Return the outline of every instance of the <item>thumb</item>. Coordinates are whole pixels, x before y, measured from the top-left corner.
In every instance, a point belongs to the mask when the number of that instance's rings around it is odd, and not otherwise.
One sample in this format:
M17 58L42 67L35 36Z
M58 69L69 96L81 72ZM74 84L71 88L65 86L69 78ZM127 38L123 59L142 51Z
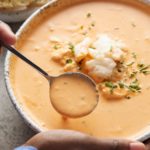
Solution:
M1 21L0 22L0 40L4 41L6 43L11 45L15 43L16 39L15 35L12 31L8 25Z
M98 148L102 150L144 150L146 149L144 144L139 142L133 141L122 139L95 139L93 142L93 146L95 147L94 150L98 150Z

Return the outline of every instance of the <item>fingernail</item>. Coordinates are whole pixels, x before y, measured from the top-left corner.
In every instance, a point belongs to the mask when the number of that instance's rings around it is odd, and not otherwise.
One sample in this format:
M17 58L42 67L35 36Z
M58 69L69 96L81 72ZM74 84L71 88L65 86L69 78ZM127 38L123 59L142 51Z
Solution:
M130 150L145 150L145 145L143 143L137 142L135 143L131 143L130 146Z
M38 149L32 146L21 146L14 149L15 150L38 150Z

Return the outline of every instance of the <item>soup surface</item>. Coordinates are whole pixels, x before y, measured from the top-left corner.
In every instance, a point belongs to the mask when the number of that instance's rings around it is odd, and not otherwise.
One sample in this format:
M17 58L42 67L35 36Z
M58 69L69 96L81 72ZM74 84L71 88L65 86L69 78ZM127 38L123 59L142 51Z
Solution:
M54 61L54 51L59 50L59 46L61 45L53 44L62 41L68 41L74 43L80 42L89 36L93 41L98 34L104 34L114 39L116 38L121 40L125 43L131 54L134 54L134 58L138 57L139 66L144 67L150 63L149 59L150 57L150 13L147 7L137 3L114 1L94 1L88 1L60 9L57 13L50 13L50 10L47 10L46 14L32 24L28 30L22 36L18 41L16 47L26 56L32 60L51 75L57 75L64 72L64 66L56 61ZM94 111L88 116L76 119L64 119L60 114L55 111L50 102L49 95L49 83L37 72L19 59L13 56L10 69L10 76L13 90L22 108L42 130L57 129L69 129L81 131L97 137L128 137L134 135L150 126L150 80L149 75L142 74L138 74L138 81L140 81L140 88L136 86L127 86L131 89L138 90L138 93L131 97L127 96L120 99L107 99L100 92L99 96L100 102ZM108 87L116 87L111 85L107 83ZM67 63L73 62L68 59ZM131 63L126 66L130 66L135 62ZM84 94L88 95L87 90ZM74 94L72 90L72 98ZM94 76L90 74L92 78ZM98 84L100 82L96 80Z

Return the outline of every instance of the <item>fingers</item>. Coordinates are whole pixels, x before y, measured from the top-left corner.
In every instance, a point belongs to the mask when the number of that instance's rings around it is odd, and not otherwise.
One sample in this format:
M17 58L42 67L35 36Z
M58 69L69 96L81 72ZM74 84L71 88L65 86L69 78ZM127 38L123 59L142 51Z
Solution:
M37 150L46 150L50 149L55 150L59 150L63 149L68 150L73 150L74 148L81 148L83 144L84 146L85 144L85 140L87 135L83 134L82 133L68 130L51 130L51 131L40 133L36 135L28 141L27 141L25 145L30 145L35 147L39 149ZM79 150L81 149L77 149Z
M149 139L144 142L146 146L146 150L150 150L150 139Z
M15 43L16 39L15 35L14 34L8 25L7 25L1 21L0 22L0 40L1 40L8 44L13 45Z
M58 150L63 149L68 150L72 150L76 149L81 150L121 150L145 150L145 145L139 142L135 142L127 140L115 139L101 139L95 138L79 132L66 130L52 130L54 131L50 131L38 134L28 141L27 142L25 145L29 145L38 148L38 150L48 150L46 149Z
M134 142L130 144L130 149L133 150L145 150L146 148L144 144L139 142L134 143L136 142Z

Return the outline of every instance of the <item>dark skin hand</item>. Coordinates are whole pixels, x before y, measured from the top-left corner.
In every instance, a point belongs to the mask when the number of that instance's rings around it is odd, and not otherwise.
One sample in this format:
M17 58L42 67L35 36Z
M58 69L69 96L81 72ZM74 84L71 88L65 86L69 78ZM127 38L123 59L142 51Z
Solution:
M41 133L40 133L36 135L25 143L25 146L29 146L28 145L36 147L39 150L145 150L145 146L143 143L137 142L132 141L123 139L101 139L95 138L86 134L75 131L67 130L53 130Z
M86 134L75 131L67 130L53 130L51 131L43 132L36 135L29 140L23 145L26 146L33 146L37 148L39 149L37 150L150 150L150 140L148 140L145 142L146 146L142 143L128 140L122 139L101 139L95 138ZM10 45L12 45L15 43L16 39L15 35L14 34L11 30L10 27L1 21L0 22L0 40L1 40Z
M149 139L145 141L144 140L144 144L146 145L146 150L150 150L150 139Z

